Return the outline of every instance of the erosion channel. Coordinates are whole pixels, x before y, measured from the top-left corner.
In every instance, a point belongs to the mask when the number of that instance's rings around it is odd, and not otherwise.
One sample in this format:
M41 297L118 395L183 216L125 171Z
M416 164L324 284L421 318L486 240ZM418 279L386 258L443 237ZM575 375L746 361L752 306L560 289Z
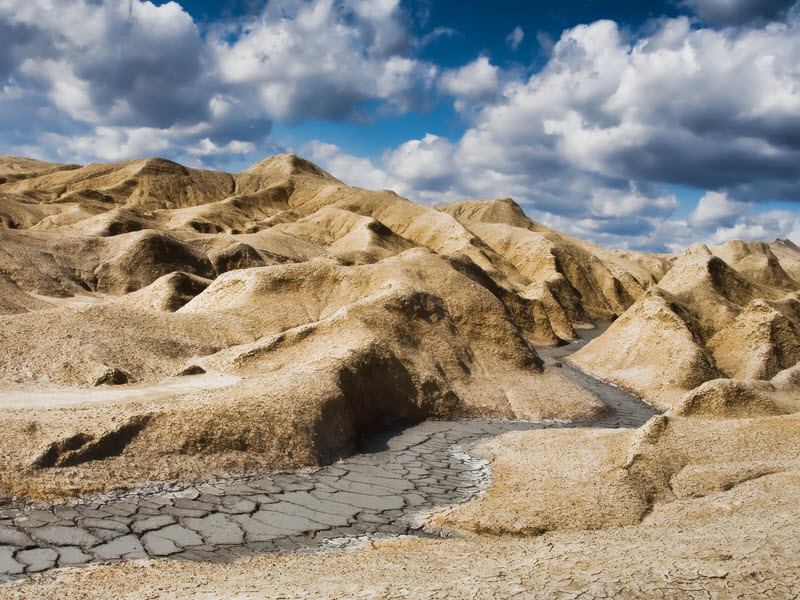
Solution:
M318 469L298 471L276 471L194 485L170 483L100 498L86 498L51 506L31 505L0 509L0 581L58 567L141 558L158 557L204 561L223 561L254 553L333 549L351 546L368 536L440 535L423 529L421 516L432 510L468 501L489 483L488 463L468 454L474 443L508 431L572 427L637 428L658 412L636 397L570 367L562 359L602 331L582 331L580 340L563 347L538 349L544 361L559 368L565 376L596 394L613 410L602 421L578 423L471 420L453 422L429 421L372 439L359 454Z

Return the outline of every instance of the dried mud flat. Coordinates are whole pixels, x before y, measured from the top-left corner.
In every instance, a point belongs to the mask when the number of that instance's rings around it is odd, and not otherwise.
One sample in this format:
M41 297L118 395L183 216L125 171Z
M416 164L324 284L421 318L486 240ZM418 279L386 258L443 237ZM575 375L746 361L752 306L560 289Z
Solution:
M81 167L0 156L0 547L0 596L12 598L398 598L618 597L747 598L799 596L800 375L800 249L789 240L692 246L678 256L604 249L535 223L509 198L426 207L393 194L352 188L300 157L280 154L235 174L193 170L160 158Z
M488 461L468 454L475 443L507 432L578 427L636 428L659 412L626 392L562 365L564 372L599 395L611 409L603 420L585 423L463 420L454 422L430 421L396 432L389 432L365 442L364 452L319 469L277 472L192 485L173 483L99 499L13 509L0 509L0 581L53 568L123 560L165 557L197 561L226 561L262 553L334 549L356 545L372 538L405 535L450 535L445 529L426 526L426 515L473 498L488 484ZM549 353L554 361L583 344L591 336L585 335L578 345Z

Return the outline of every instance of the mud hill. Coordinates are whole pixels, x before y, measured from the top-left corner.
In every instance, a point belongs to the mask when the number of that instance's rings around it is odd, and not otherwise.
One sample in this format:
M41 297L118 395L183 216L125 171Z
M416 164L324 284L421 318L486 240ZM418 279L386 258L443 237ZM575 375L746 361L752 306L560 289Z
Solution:
M399 422L458 417L589 420L609 410L599 400L544 363L535 347L565 345L582 329L615 321L608 331L575 356L576 365L640 394L651 403L689 413L793 412L800 347L800 249L784 239L768 244L731 243L713 250L696 244L679 257L603 249L533 222L511 198L465 202L435 208L414 203L391 192L352 188L301 157L279 154L236 174L193 169L159 158L82 166L0 156L0 421L5 435L0 440L0 495L78 493L157 479L181 478L261 467L314 465L351 453L366 435Z
M791 242L777 241L770 244L733 241L714 249L697 243L678 256L665 276L652 286L602 335L572 357L575 364L638 394L663 410L696 411L746 412L749 402L734 409L722 407L749 398L762 398L752 408L759 414L767 403L785 407L785 397L798 398L798 362L800 358L800 286L791 275L800 253ZM785 411L794 412L795 401Z

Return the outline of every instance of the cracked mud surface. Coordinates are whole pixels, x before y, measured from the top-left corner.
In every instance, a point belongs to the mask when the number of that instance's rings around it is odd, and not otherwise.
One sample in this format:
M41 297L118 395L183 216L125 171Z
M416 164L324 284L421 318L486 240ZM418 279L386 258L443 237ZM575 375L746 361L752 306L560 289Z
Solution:
M6 579L60 567L141 558L169 557L197 561L228 561L244 555L343 547L360 538L409 534L432 535L423 531L418 517L436 508L462 503L475 496L488 482L487 463L466 453L473 443L508 431L588 426L614 428L640 426L658 411L623 391L563 365L564 374L598 394L614 410L601 422L590 423L479 421L442 422L430 421L371 440L364 452L323 468L307 471L275 472L190 486L172 484L93 500L87 499L54 506L0 509L0 578ZM543 357L552 364L574 348L550 349Z

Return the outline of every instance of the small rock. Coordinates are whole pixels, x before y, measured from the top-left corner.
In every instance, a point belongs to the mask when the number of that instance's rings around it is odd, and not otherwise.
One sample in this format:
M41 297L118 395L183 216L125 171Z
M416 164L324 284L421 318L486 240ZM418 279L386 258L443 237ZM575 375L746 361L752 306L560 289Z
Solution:
M179 373L178 372L178 376L184 376L201 375L206 373L206 370L202 367L198 365L189 365Z
M109 385L120 385L128 383L130 378L128 374L120 369L113 367L114 368L109 368L94 382L94 386Z

